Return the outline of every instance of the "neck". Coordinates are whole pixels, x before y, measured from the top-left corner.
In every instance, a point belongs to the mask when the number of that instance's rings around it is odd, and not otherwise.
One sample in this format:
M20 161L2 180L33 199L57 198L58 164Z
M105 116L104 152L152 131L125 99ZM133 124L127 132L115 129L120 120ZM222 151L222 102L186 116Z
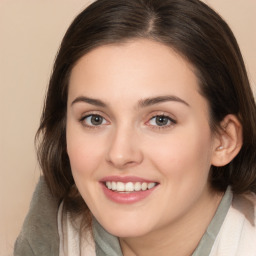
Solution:
M147 256L160 255L190 256L196 248L212 219L224 194L211 191L208 197L202 200L186 214L168 225L143 236L137 237L120 238L120 243L124 256Z

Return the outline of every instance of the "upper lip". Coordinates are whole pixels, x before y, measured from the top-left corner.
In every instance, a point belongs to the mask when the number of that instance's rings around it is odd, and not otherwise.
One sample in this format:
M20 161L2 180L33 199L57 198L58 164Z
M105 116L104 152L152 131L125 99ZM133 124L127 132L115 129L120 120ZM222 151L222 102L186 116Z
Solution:
M126 183L131 182L139 182L154 183L152 182L158 183L154 180L150 180L139 177L133 176L108 176L103 178L99 181L101 182L105 182L109 181L120 182Z

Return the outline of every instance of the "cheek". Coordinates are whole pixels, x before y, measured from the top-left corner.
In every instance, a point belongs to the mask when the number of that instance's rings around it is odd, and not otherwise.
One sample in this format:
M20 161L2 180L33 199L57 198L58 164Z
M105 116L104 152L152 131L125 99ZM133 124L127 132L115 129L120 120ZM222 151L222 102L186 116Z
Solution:
M209 171L211 159L211 135L208 126L202 133L202 130L192 126L188 129L180 129L176 134L176 132L159 142L156 147L151 147L150 155L152 156L151 159L157 167L165 175L170 175L182 181L191 180L191 179L195 180L198 179L198 176L207 176Z
M73 175L76 176L86 176L93 172L97 167L100 162L99 160L102 156L102 145L98 142L85 135L84 133L75 129L67 129L67 151L69 158Z

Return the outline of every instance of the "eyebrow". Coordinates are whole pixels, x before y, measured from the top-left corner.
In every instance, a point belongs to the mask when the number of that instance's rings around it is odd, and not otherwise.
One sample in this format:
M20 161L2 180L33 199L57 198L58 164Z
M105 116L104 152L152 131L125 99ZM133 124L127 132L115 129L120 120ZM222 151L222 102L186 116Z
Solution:
M81 97L77 97L74 101L72 101L71 105L72 105L79 102L83 102L93 105L101 107L106 107L107 105L102 101L98 99L88 98L89 97L79 96Z
M183 104L187 106L189 106L189 104L185 101L178 97L173 95L167 95L165 96L161 96L149 98L144 99L139 101L139 107L146 107L161 103L167 102L170 101L178 102Z
M167 95L165 96L161 96L143 99L138 102L138 106L141 108L148 107L153 105L162 103L170 101L177 102L181 103L187 106L190 106L187 102L176 96L171 95ZM83 96L79 96L73 101L72 101L71 105L76 104L74 103L84 102L95 106L102 107L107 107L107 104L102 101L98 99L91 98Z

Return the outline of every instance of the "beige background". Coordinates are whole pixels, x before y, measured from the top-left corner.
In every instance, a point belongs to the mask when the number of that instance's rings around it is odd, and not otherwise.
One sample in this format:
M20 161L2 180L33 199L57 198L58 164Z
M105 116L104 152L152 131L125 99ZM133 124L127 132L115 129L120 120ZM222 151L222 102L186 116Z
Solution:
M36 160L33 140L38 124L46 87L55 55L64 32L74 17L91 1L72 0L0 0L0 256L12 255L13 242L18 234L28 208L32 193L40 172ZM241 47L252 83L256 84L256 32L255 28L256 22L256 0L207 0L206 2L216 9L226 20L233 30Z

